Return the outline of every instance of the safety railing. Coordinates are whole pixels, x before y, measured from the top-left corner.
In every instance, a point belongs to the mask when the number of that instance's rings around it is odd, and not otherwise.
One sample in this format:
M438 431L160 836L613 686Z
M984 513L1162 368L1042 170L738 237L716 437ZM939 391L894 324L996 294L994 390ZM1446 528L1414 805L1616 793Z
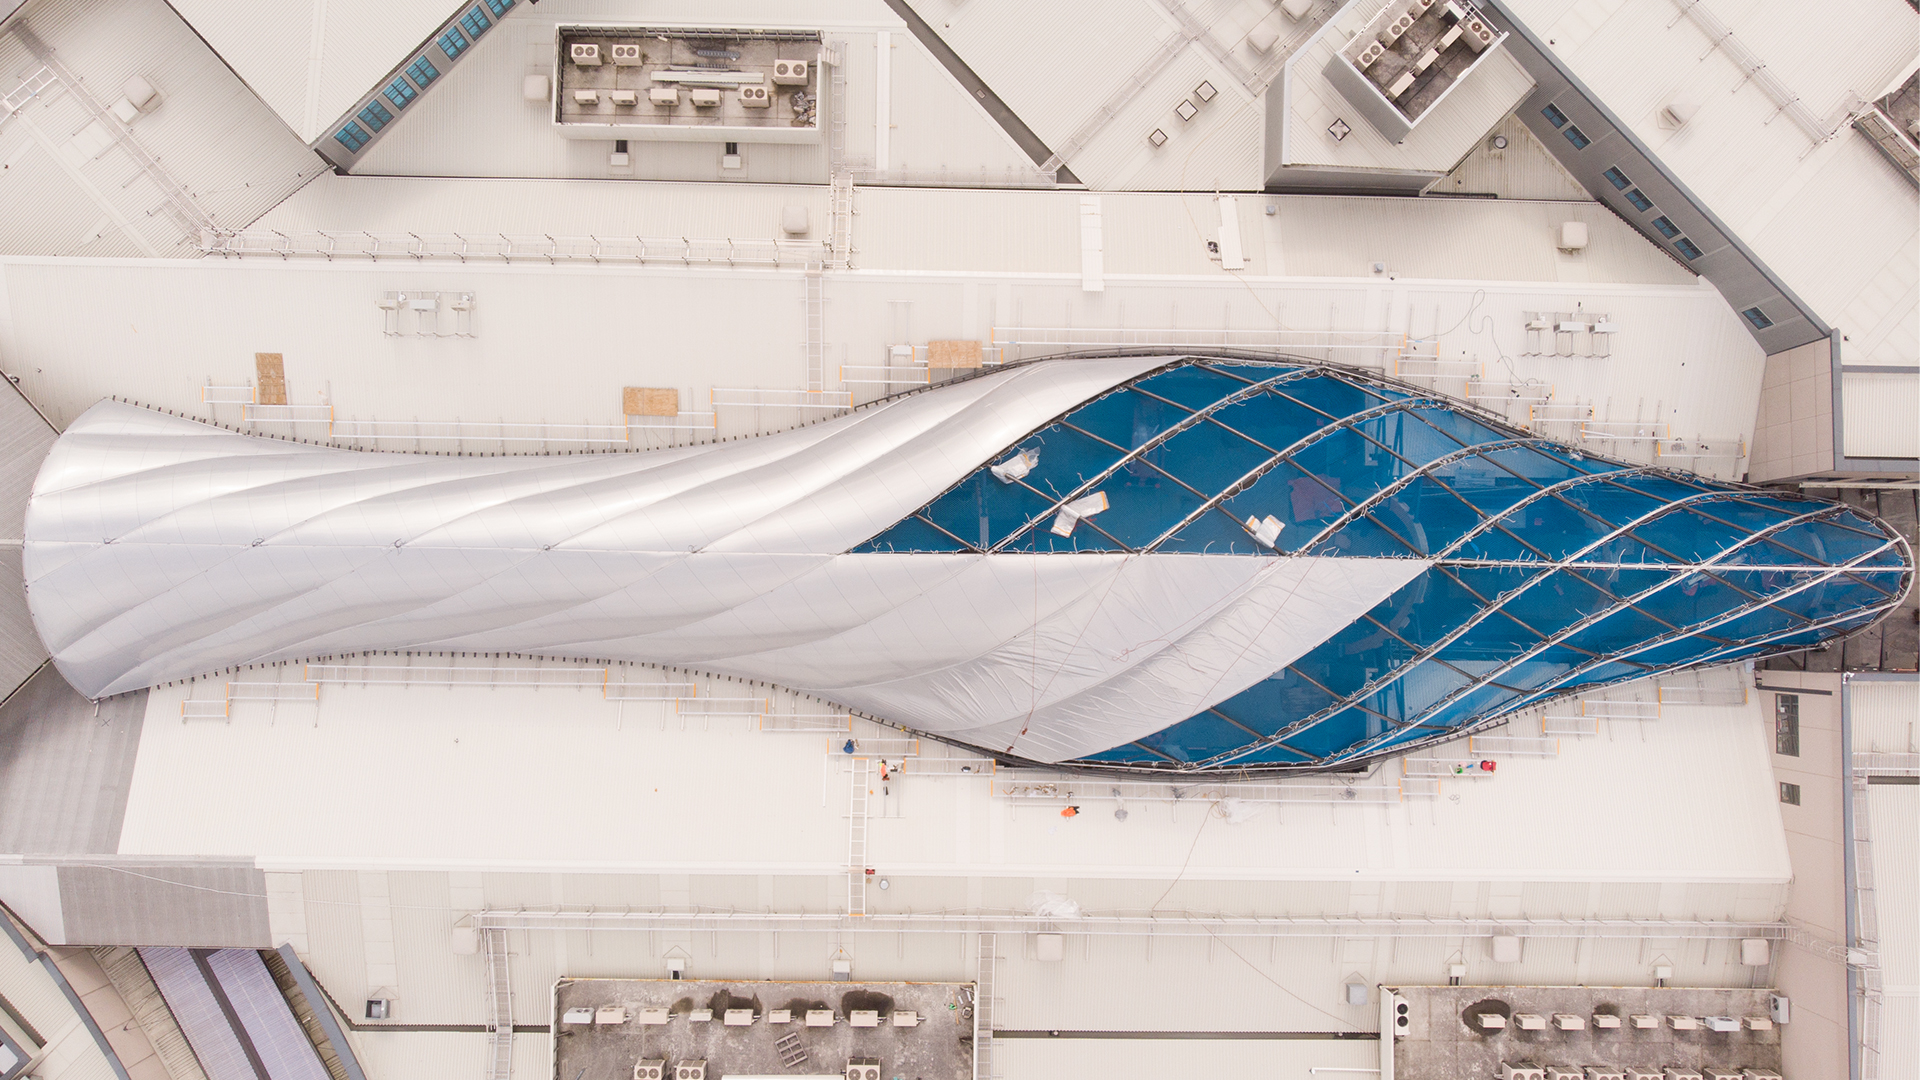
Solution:
M636 236L433 233L398 233L203 229L199 240L202 253L228 258L343 259L569 264L661 264L686 266L803 269L826 258L830 250L824 242L757 238L652 238Z
M988 342L1002 363L1079 350L1150 348L1212 348L1283 352L1384 371L1406 358L1436 360L1433 341L1391 331L1181 329L1177 328L1049 327L995 327Z

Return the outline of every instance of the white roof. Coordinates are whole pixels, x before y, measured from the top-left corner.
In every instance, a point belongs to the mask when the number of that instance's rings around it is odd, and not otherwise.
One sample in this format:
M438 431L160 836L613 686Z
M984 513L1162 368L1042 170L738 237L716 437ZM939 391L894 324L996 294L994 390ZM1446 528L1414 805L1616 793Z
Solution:
M279 0L240 4L225 0L181 0L173 6L233 69L304 141L311 143L414 49L456 9L445 0L315 0L297 3Z
M181 700L217 696L225 679L152 691L118 849L121 856L208 852L252 855L266 871L337 867L838 876L847 864L845 737L856 736L861 754L898 764L913 741L867 723L828 737L752 727L743 720L677 715L673 702L606 702L597 689L327 685L316 704L236 704L233 724L180 723ZM1196 882L1190 910L1234 910L1233 893L1204 883L1349 881L1684 882L1779 887L1791 877L1759 695L1745 706L1665 706L1658 722L1605 721L1600 738L1559 740L1558 758L1527 758L1481 749L1472 755L1499 761L1489 778L1444 782L1440 799L1268 806L1242 826L1215 820L1195 839L1206 806L1233 790L1196 790L1188 808L1137 802L1125 823L1114 820L1108 781L1090 783L1080 819L1062 822L1059 801L992 794L1020 777L992 776L982 760L972 775L908 762L889 795L875 788L868 848L874 864L904 879L1051 877L1090 908L1130 908L1120 884ZM719 791L754 828L676 828L673 813L708 803ZM701 680L702 695L743 697L760 691L723 680ZM1682 819L1702 842L1650 843ZM244 673L246 681L301 680L296 667ZM1399 769L1343 782L1394 788ZM1662 799L1623 797L1622 774ZM258 799L284 808L274 815L234 812ZM921 759L941 760L945 748L920 739ZM1592 828L1594 807L1605 806L1612 828ZM749 907L767 902L714 898L709 905ZM912 907L913 893L898 889L886 899ZM634 828L597 828L606 818L634 822ZM1433 755L1471 753L1459 742ZM753 895L752 877L730 879Z
M1742 67L1672 0L1629 0L1605 11L1555 0L1508 0L1507 4L1682 182L1822 318L1848 335L1841 352L1844 363L1913 365L1920 356L1920 190L1843 119L1849 110L1883 92L1920 51L1920 12L1901 0L1851 0L1819 7L1817 18L1790 18L1767 6L1708 0L1702 3L1820 123L1838 129L1834 138L1818 145ZM1679 129L1661 126L1659 112L1680 99L1697 105L1697 112Z

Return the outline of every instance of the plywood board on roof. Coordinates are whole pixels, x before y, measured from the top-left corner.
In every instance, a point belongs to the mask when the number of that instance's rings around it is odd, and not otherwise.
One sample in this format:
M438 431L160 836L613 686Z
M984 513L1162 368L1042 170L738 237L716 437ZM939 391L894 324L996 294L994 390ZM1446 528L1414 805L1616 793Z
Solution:
M679 412L679 394L677 389L665 388L627 387L623 389L623 413L629 416L677 416Z
M928 367L939 369L972 369L982 367L982 343L977 340L943 340L928 342Z
M287 405L287 392L282 353L257 352L255 356L257 387L257 403L264 405Z

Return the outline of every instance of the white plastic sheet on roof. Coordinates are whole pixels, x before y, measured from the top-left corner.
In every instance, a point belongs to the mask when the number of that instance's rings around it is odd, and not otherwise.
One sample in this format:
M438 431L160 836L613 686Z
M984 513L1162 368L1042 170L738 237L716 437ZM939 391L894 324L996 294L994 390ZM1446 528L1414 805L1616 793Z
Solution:
M1241 691L1308 651L1426 568L1416 559L1260 558L1179 554L848 554L1023 436L1079 403L1166 361L1149 358L1052 363L1001 371L773 437L635 455L452 457L357 452L247 436L116 402L96 404L63 434L40 473L26 524L25 565L34 622L65 677L92 697L233 666L370 650L517 652L651 662L776 683L919 729L1046 761L1094 753L1165 728Z

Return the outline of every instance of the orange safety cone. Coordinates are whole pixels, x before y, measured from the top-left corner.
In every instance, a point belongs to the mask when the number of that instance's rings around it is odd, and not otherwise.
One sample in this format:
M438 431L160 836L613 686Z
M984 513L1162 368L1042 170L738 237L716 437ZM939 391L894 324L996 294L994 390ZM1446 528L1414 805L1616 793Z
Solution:
M1070 805L1060 812L1061 816L1067 818L1072 818L1077 816L1080 812L1078 807Z

